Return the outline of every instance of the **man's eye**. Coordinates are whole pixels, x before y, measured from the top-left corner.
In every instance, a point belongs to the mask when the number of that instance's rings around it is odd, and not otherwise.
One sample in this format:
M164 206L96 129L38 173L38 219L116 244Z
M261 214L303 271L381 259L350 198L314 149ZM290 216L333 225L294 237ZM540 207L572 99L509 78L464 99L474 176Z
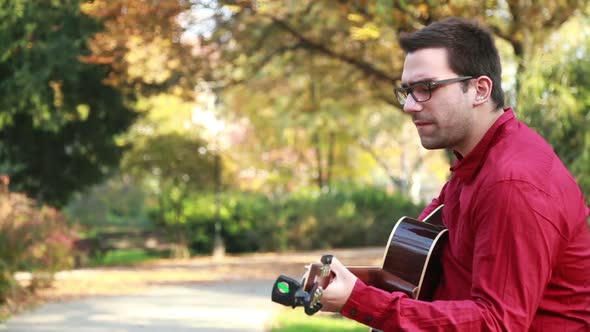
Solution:
M427 92L429 90L427 84L417 84L413 86L412 85L412 90L416 93L420 93Z

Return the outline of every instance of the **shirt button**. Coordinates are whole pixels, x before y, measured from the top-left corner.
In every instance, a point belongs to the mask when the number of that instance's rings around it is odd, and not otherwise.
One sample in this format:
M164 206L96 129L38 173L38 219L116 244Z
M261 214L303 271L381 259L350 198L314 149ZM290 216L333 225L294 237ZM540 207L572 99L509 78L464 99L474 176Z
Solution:
M367 323L371 323L369 322L373 321L374 318L371 316L367 316L366 318L365 316L365 322Z
M353 309L350 310L350 314L351 316L355 316L357 314L357 310L353 308Z

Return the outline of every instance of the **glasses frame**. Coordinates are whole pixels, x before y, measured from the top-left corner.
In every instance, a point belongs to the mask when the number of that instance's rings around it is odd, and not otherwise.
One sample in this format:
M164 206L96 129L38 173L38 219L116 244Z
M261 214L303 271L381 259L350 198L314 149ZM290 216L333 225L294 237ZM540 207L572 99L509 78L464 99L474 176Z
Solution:
M469 80L476 77L470 76L461 76L458 77L436 81L430 81L417 82L413 84L406 87L398 87L394 88L394 93L400 105L404 106L406 102L409 95L417 102L425 102L431 99L432 95L432 91L441 86L453 83L461 82ZM426 87L428 92L428 97L422 100L418 100L414 94L413 89L417 87L417 86ZM400 98L400 95L405 97L404 99Z

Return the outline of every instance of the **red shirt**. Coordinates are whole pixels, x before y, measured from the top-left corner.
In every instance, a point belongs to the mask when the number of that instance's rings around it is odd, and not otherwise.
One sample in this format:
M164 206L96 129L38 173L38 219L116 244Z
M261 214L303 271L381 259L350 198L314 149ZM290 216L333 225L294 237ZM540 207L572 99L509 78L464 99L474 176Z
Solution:
M560 331L590 331L590 233L587 221L589 211L578 185L547 143L532 130L514 118L513 110L507 109L470 153L453 165L451 178L445 185L440 194L421 214L420 219L441 204L445 204L442 221L449 230L449 240L443 254L443 276L433 302L414 300L399 292L389 293L357 281L350 297L341 312L345 316L383 331Z

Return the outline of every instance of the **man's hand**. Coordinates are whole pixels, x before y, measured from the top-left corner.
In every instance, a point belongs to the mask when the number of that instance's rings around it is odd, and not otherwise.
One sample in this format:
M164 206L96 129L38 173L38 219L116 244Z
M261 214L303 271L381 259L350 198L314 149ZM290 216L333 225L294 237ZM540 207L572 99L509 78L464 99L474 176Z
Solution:
M331 269L335 276L331 283L326 288L323 292L322 297L320 301L323 306L321 310L331 312L340 312L342 308L348 299L353 289L357 279L357 277L348 270L338 259L334 257L331 263Z

